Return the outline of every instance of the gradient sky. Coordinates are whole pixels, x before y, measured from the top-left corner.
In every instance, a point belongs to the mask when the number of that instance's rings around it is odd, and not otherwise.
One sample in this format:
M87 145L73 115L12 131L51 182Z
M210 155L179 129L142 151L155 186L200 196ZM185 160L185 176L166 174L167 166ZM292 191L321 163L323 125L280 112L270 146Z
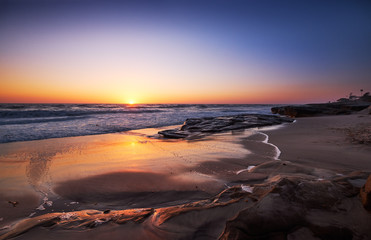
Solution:
M250 0L208 1L175 1L53 0L0 0L0 102L73 103L125 103L129 101L140 103L296 103L333 101L350 93L359 94L359 90L371 91L371 1L261 1Z

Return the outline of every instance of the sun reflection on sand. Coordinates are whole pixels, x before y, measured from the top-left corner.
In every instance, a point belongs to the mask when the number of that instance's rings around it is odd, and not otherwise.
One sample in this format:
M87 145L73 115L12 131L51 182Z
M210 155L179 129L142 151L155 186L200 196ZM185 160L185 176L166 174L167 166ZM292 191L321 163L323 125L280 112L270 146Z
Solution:
M97 202L105 208L106 204L131 207L146 206L153 204L163 204L165 200L169 202L176 201L185 201L212 196L218 193L226 187L225 182L220 176L215 174L221 170L225 174L231 174L240 169L250 151L243 147L241 140L254 133L247 131L217 134L197 140L185 140L163 139L154 137L160 129L143 129L120 133L20 142L0 144L0 189L0 200L24 201L20 193L34 196L34 204L28 206L30 210L23 217L57 210L64 211L69 206L70 210L76 209L77 205L71 205L70 202L78 202L81 207L97 209ZM218 160L232 161L233 171L221 169ZM211 166L210 162L217 163Z

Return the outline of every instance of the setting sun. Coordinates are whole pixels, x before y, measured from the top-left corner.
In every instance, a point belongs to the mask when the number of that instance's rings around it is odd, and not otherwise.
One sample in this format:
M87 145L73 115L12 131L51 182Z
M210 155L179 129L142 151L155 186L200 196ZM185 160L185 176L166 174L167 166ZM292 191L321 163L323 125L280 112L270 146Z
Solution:
M134 100L130 100L129 99L128 104L131 105L135 104L135 101Z

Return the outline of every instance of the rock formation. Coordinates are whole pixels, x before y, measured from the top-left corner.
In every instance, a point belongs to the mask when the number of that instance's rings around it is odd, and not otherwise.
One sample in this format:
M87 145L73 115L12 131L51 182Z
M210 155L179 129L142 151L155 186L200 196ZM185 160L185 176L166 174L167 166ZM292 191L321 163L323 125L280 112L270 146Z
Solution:
M235 240L240 239L353 239L369 239L371 236L371 231L367 222L371 220L371 215L362 209L362 206L358 198L357 188L344 178L340 179L328 180L312 180L295 177L277 177L276 183L255 185L253 194L258 198L256 204L240 212L236 218L228 221L225 229L220 239L231 239Z
M272 113L277 114L284 115L292 117L306 117L326 115L335 115L350 114L353 112L360 111L369 107L371 103L325 103L321 104L312 104L298 105L294 105L275 107L271 108Z
M226 116L221 117L199 118L195 118L187 119L181 127L180 129L175 129L160 131L159 134L167 138L183 138L199 136L206 134L222 132L226 131L243 129L267 126L276 125L283 123L293 122L293 120L288 118L277 116L272 115L252 114L244 114L246 115Z
M179 205L165 207L116 210L83 210L71 212L56 212L25 219L13 225L0 235L0 239L11 239L35 228L52 229L49 233L58 236L66 231L78 233L83 231L87 232L94 228L100 228L104 225L116 226L132 232L131 239L155 239L239 239L367 239L371 239L371 214L364 209L358 195L359 191L358 183L364 181L367 175L361 172L352 172L344 176L336 175L328 176L325 180L317 177L325 173L318 169L309 169L302 166L287 162L273 161L270 165L269 178L257 184L237 185L227 188L219 194L211 198ZM299 173L291 174L292 168L299 169ZM267 170L263 167L256 167L253 171ZM364 189L369 189L370 177ZM274 174L278 168L282 174Z
M370 175L367 180L367 181L363 187L361 188L360 193L361 200L363 205L367 210L371 211L371 175Z

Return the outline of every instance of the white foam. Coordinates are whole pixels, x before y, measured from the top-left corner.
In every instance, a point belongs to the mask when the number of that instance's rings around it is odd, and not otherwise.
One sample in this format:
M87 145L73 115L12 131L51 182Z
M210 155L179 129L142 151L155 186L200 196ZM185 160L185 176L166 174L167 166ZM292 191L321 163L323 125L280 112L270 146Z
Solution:
M265 136L265 139L262 141L266 144L271 146L275 148L276 152L276 155L274 157L275 160L280 160L279 157L281 154L281 152L278 147L273 144L268 142L269 140L269 136L267 134L260 132L259 133Z
M3 230L11 228L11 226L9 225L5 225L7 226L0 227L0 231Z
M249 171L254 168L256 167L253 165L249 166L248 166L247 170Z
M111 219L109 218L103 220L101 219L97 219L94 221L95 225L96 226L100 225L109 221Z
M268 142L269 140L269 136L266 134L261 132L257 132L257 134L260 134L264 136L265 138L262 142L273 147L274 147L276 153L274 157L272 157L276 160L280 160L279 157L281 154L281 152L277 146L273 144ZM248 171L249 171L255 167L255 166L252 165L247 168L248 169L243 169L236 172L237 175L243 172Z
M254 187L249 186L245 185L241 185L242 190L246 192L252 193L254 188Z
M53 205L53 201L50 201L46 195L43 199L43 203L38 207L37 206L36 210L41 210L39 211L45 210L45 206L51 207Z
M255 167L256 166L252 165L250 167L249 165L247 169L243 169L236 172L237 175L241 173L241 172L248 171L249 171Z
M41 211L44 210L45 210L44 204L42 204L37 208L36 209Z

